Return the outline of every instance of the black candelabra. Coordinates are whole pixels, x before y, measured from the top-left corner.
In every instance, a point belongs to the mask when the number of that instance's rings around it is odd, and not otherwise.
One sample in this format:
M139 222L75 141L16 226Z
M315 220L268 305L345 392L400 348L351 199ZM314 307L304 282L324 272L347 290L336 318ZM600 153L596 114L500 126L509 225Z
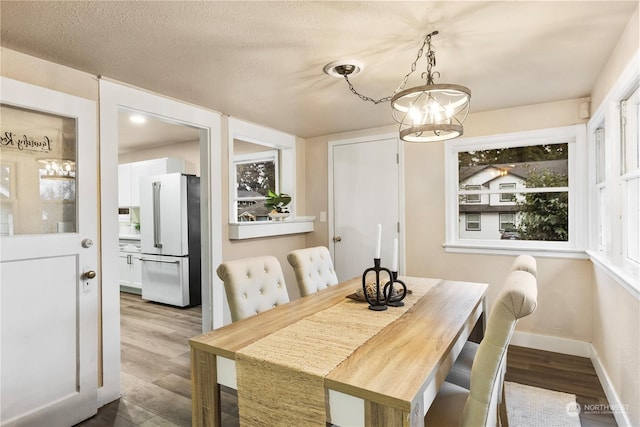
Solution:
M387 309L387 306L399 307L405 305L402 301L405 297L407 293L407 288L403 281L398 279L398 275L397 271L393 272L386 268L381 266L381 262L380 258L374 258L374 266L366 269L363 274L362 279L363 293L366 300L369 304L369 309L376 311L382 311ZM369 295L369 290L367 284L367 275L373 271L375 274L375 295ZM395 284L399 284L402 288L401 292L394 294ZM381 273L386 273L387 280L383 282L381 280Z

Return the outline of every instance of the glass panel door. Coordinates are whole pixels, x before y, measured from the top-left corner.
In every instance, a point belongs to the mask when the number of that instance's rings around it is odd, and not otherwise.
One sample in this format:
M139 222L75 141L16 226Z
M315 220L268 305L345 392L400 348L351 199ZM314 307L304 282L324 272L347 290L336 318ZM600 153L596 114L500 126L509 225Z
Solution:
M0 110L0 235L5 236L13 235L63 233L73 233L77 231L76 186L76 174L77 126L76 119L2 104Z

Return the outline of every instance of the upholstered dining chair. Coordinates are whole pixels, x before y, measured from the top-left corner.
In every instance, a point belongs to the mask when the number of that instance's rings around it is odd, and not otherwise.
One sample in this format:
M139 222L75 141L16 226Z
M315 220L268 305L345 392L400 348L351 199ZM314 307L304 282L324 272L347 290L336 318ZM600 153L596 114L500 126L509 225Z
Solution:
M469 389L444 381L425 417L425 426L498 426L498 402L504 389L502 384L504 363L509 342L513 333L517 320L532 313L537 306L537 289L536 278L530 273L523 271L513 271L509 276L490 313L485 336L480 344L472 366Z
M517 257L512 264L510 271L516 271L520 270L522 271L526 271L530 273L535 277L537 277L537 264L536 260L533 256L526 254L522 254Z
M467 341L447 376L446 381L468 389L469 389L472 363L478 350L478 344L471 341ZM537 263L535 258L530 255L524 254L518 256L513 262L509 272L518 271L525 271L537 278Z
M330 254L327 248L323 246L309 248L291 251L287 256L287 260L294 270L300 293L302 297L309 295L333 285L338 284L338 279L334 268Z
M223 280L233 322L243 319L268 310L278 305L290 302L281 266L278 260L272 256L263 256L223 262L217 269L218 276Z

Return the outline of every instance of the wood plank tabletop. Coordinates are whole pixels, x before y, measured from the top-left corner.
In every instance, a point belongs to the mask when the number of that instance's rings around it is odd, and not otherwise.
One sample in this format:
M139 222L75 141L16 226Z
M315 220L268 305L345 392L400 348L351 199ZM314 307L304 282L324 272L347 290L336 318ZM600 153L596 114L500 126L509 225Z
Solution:
M191 347L203 350L235 360L235 352L287 326L334 305L344 301L347 296L355 292L361 285L361 278L354 278L323 290L315 294L307 296L276 307L259 315L241 320L189 340Z
M389 406L409 411L413 400L433 378L443 360L447 357L470 315L482 302L488 285L475 283L448 281L441 281L401 317L359 348L325 378L326 388L346 393ZM406 283L410 287L422 279L406 278Z

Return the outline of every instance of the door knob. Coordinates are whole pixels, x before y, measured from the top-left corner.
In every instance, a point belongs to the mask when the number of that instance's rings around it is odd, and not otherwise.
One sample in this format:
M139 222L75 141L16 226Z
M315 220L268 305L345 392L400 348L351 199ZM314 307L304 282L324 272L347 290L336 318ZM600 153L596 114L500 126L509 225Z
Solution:
M334 242L340 242L342 240L341 236L335 236L333 239Z
M91 270L89 271L87 271L84 276L85 276L86 279L92 279L96 277L96 275L95 271Z

